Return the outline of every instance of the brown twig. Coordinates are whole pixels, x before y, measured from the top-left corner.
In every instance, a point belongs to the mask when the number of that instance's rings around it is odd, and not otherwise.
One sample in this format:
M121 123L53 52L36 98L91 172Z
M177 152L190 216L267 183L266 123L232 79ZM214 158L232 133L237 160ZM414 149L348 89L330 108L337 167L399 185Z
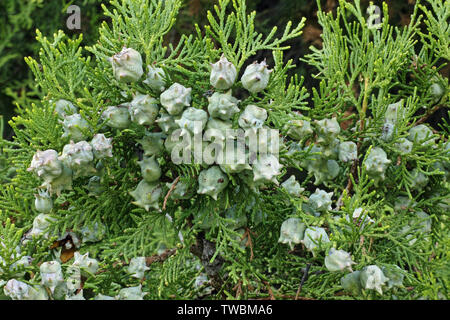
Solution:
M238 281L238 282L233 288L236 292L235 298L238 299L242 294L243 293L242 288L242 281Z
M165 197L164 200L162 210L165 210L166 208L166 204L170 195L173 191L175 189L176 185L178 182L180 178L179 175L175 180Z
M368 106L368 99L370 91L369 88L369 78L364 78L364 96L362 104L362 108L359 115L360 117L360 132L364 131L365 123L365 119ZM342 201L344 194L350 195L353 188L352 177L356 180L357 169L359 164L359 162L357 159L353 162L351 170L345 190L341 195L337 203L337 210L339 210L342 205ZM359 154L361 145L363 140L363 136L360 136L357 145L357 154Z
M270 300L276 300L275 296L274 295L270 285L267 281L263 281L263 282L266 286L268 291L269 297L270 295Z
M241 239L242 241L246 236L247 238L246 246L250 248L250 253L251 253L250 257L250 261L252 261L254 257L253 248L253 246L251 238L251 233L250 229L246 228L245 232Z
M351 177L355 177L357 169L357 166L358 160L355 160L352 165L351 171L349 176L346 188L345 187L344 192L342 192L337 202L337 210L339 210L343 203L343 199L344 195L349 195L353 187L352 181ZM356 148L359 150L359 147Z
M46 287L44 287L50 300L54 300L52 292L51 292L50 288L49 288L45 286Z
M178 248L174 248L172 249L168 249L160 255L155 255L148 257L145 258L146 264L148 266L155 262L163 262L176 253L177 249ZM115 261L112 266L115 267L119 265L120 264L123 266L129 265L124 261ZM96 275L106 272L108 270L104 269L106 270L101 270L96 273Z
M288 295L283 294L275 296L275 298L285 299L295 299L296 297L292 295ZM313 298L302 297L298 297L297 301L298 300L317 300ZM266 297L264 298L248 299L251 300L271 300L271 298L270 297Z

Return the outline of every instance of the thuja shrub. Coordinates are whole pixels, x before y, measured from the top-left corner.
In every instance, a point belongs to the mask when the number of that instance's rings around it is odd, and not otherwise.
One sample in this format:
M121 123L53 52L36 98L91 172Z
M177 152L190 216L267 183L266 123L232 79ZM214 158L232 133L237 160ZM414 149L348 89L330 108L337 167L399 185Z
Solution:
M100 25L98 42L90 47L80 47L81 37L71 41L60 31L49 40L38 31L37 38L42 47L38 59L26 59L45 97L40 103L20 106L18 115L10 123L15 133L14 141L1 141L2 171L0 191L0 282L5 299L201 299L234 298L309 299L448 299L448 250L449 166L448 119L430 123L430 116L449 107L449 80L439 73L449 59L450 3L434 0L417 5L408 26L399 29L389 25L387 5L383 6L378 23L356 2L341 1L335 14L317 10L322 29L323 48L314 48L302 60L316 69L319 86L308 93L300 76L288 78L287 73L295 64L282 58L288 42L300 37L305 22L289 23L279 37L275 27L268 35L255 32L255 12L247 13L245 0L221 0L207 16L209 23L203 27L196 25L174 45L165 37L174 24L182 1L114 0L102 9L112 22ZM260 50L273 57L269 62L252 59Z

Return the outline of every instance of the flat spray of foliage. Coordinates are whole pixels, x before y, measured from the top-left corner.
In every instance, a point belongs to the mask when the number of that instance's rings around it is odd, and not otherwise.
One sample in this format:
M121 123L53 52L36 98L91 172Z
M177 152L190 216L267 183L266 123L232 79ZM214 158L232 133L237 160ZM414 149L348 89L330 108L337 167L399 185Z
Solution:
M37 39L41 45L39 59L25 58L45 96L41 102L30 106L20 105L17 116L10 123L16 135L13 142L1 141L0 230L1 283L14 277L30 284L40 284L39 266L42 262L60 259L61 247L49 249L55 239L66 231L78 232L99 222L107 226L103 241L82 244L79 250L100 261L100 271L83 279L84 296L88 299L98 294L115 296L121 288L135 286L141 282L125 272L126 265L132 257L146 256L149 268L141 285L147 299L194 298L359 299L448 299L450 272L448 150L445 146L450 126L444 119L433 130L428 143L413 141L411 153L400 153L398 144L414 126L425 123L435 111L449 108L449 81L437 72L449 61L450 1L433 0L417 5L408 26L396 29L388 24L388 7L383 5L382 24L378 29L369 28L366 13L358 2L341 1L336 13L325 13L319 7L318 18L323 29L321 49L314 48L303 60L316 68L320 86L308 93L298 76L287 79L287 71L295 66L293 61L284 61L283 52L290 49L285 43L300 36L305 22L288 23L279 39L275 37L276 27L268 35L255 32L255 12L247 13L244 0L220 0L212 12L207 13L209 25L196 26L174 46L164 37L173 26L182 2L178 0L114 0L102 9L112 22L100 25L98 42L91 47L80 47L82 36L74 40L68 39L61 30L49 39L37 31ZM280 151L280 161L284 166L278 180L282 183L294 173L304 190L300 196L291 196L283 187L270 184L257 192L246 186L238 175L229 175L230 183L216 200L204 195L195 195L191 199L165 202L166 187L163 193L164 209L147 211L134 205L130 193L140 179L138 140L144 135L144 127L133 125L126 129L105 132L113 141L113 157L103 161L102 192L94 197L87 189L88 178L74 178L72 189L54 199L52 215L55 219L47 231L55 237L48 240L34 239L21 247L20 254L12 254L38 214L34 207L34 195L41 181L27 170L36 151L50 149L60 152L69 139L60 138L63 132L51 102L61 99L72 101L92 129L86 133L89 140L105 126L100 114L105 107L126 102L135 92L150 93L141 82L125 84L115 80L109 59L125 46L142 53L144 66L153 64L164 69L171 79L193 89L191 106L206 109L211 66L224 54L241 75L256 53L262 50L271 52L275 63L268 87L261 93L248 95L238 80L233 87L234 93L248 105L253 104L268 110L267 126L280 130L283 141ZM324 265L324 258L331 247L351 253L354 271L369 265L398 265L403 271L403 286L379 293L368 289L356 294L343 290L339 279L348 272L330 272ZM339 160L339 172L331 178L309 169L308 163L323 156L312 147L321 143L316 134L320 127L315 121L336 117L341 129L335 139L357 143L358 160L346 163ZM308 226L324 227L331 241L312 254L301 243L292 248L278 242L283 221L291 217L299 218ZM161 181L170 182L179 179L196 189L200 165L172 165L167 154L161 161L166 175ZM374 148L383 148L390 162L383 179L375 179L367 169L369 154ZM308 210L309 197L317 187L332 193L332 208L316 216ZM287 134L292 120L311 121L314 134L298 140L289 138ZM386 139L385 116L388 106L400 101L401 107L394 128ZM17 270L9 267L24 255L33 257L24 277L17 278ZM431 220L431 231L424 232L417 211L424 211ZM349 219L358 207L373 221L369 223ZM427 176L427 184L417 189L412 170ZM209 276L209 282L202 287L194 283L197 276L204 272ZM430 88L433 84L443 90L438 97ZM236 231L241 220L246 220L242 234ZM224 216L231 210L235 213L232 218ZM405 237L405 226L411 232Z
M34 41L36 28L40 29L43 33L48 34L65 26L67 15L67 8L75 2L71 0L52 1L36 0L1 0L0 5L0 113L8 120L14 113L15 103L22 105L40 100L44 94L36 86L32 75L23 58L25 56L37 54L40 48L39 42ZM82 7L83 23L83 34L87 43L96 39L97 35L97 24L100 18L97 8L101 0L82 0L75 3ZM5 134L9 137L9 128L6 128Z

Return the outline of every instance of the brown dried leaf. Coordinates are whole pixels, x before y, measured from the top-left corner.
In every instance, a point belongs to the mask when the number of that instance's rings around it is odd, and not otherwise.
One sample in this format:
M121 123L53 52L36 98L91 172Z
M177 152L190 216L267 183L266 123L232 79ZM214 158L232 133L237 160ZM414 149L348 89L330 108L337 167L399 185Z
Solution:
M311 44L315 46L316 47L321 48L322 46L322 39L320 38L322 31L321 29L310 24L309 24L305 26L303 33L303 40L306 44L311 45Z

